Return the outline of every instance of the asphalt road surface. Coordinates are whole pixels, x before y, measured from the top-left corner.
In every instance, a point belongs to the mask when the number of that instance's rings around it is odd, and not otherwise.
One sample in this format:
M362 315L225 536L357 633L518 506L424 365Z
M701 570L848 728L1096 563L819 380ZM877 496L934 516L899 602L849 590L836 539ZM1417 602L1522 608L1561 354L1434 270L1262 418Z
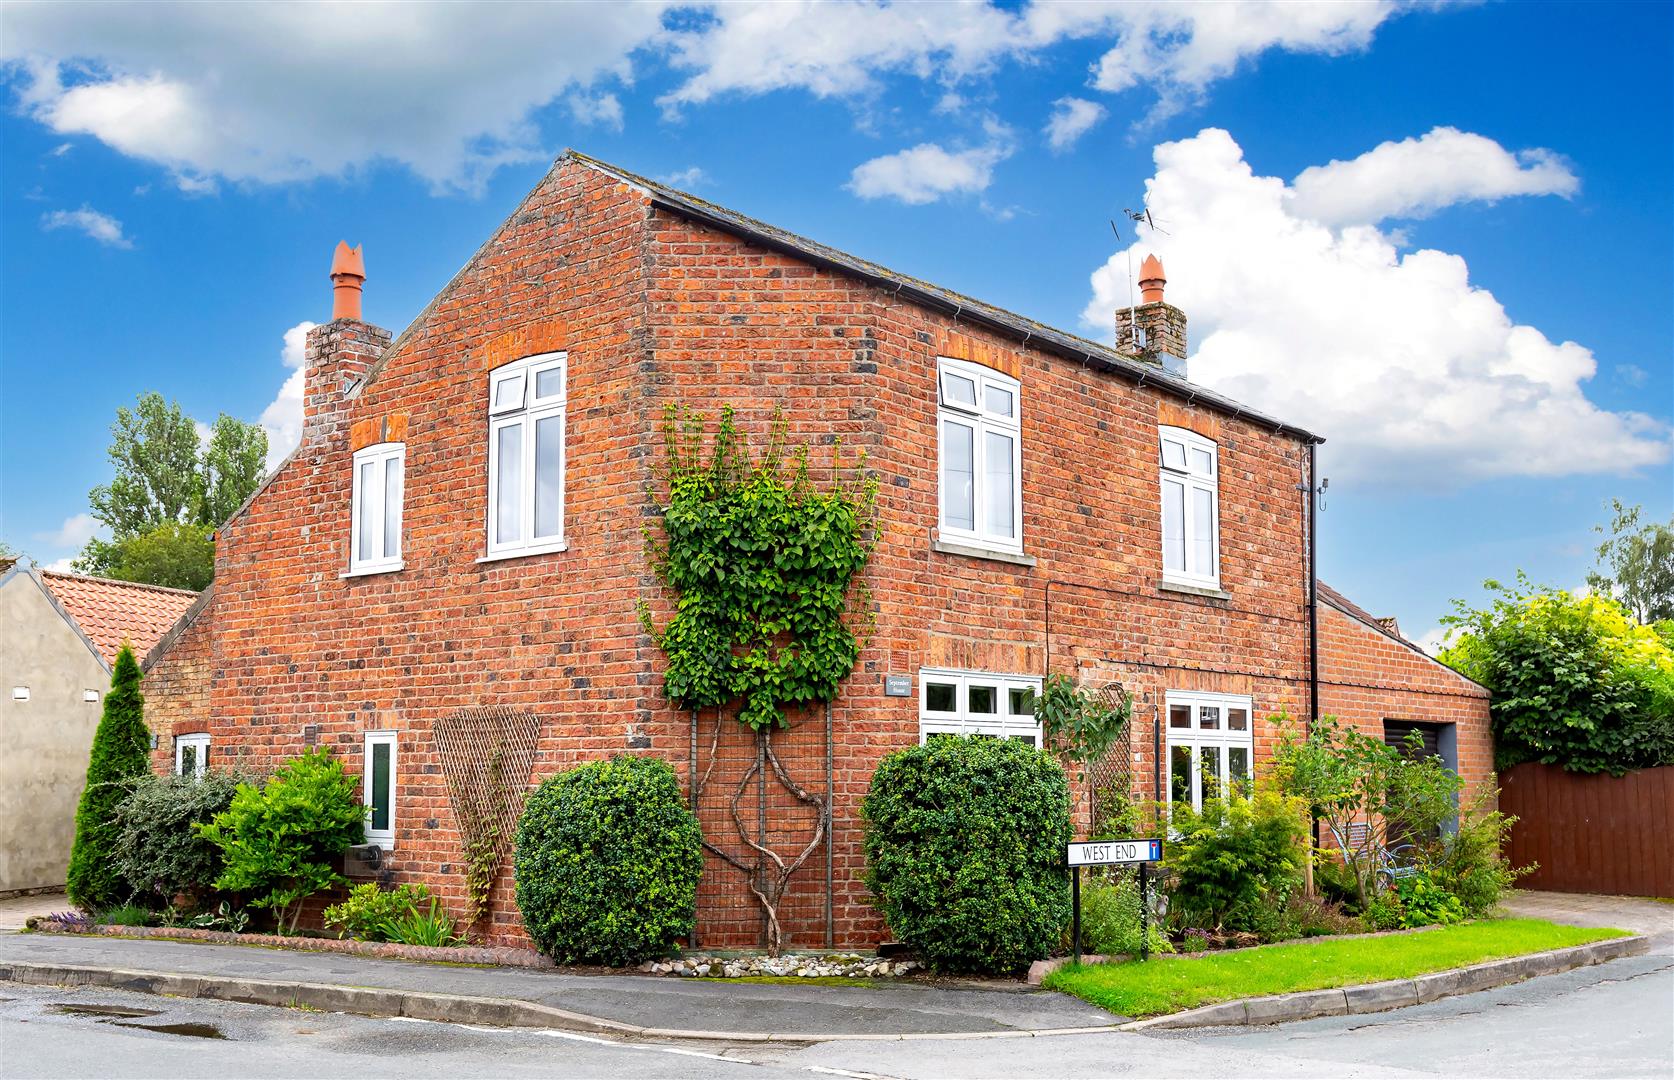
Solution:
M717 1080L825 1076L922 1078L961 1077L1243 1076L1674 1077L1674 955L1634 957L1518 985L1388 1013L1269 1027L1142 1035L1133 1033L995 1040L944 1040L787 1046L641 1043L564 1033L490 1029L154 997L112 991L47 988L0 983L0 1077L291 1077L419 1078L434 1077L690 1077Z

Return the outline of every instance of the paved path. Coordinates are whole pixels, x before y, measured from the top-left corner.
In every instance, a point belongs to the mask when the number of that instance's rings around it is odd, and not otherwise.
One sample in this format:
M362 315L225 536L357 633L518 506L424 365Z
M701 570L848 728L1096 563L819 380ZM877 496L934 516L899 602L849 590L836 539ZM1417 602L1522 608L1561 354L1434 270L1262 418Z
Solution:
M1562 924L1589 927L1618 927L1653 936L1653 951L1674 955L1674 905L1641 898L1520 890L1508 896L1503 906L1511 913L1519 916L1545 919Z
M72 906L63 891L0 899L0 931L24 929L28 917L49 915L71 910Z
M92 966L273 981L294 981L502 998L533 1002L622 1023L666 1029L847 1034L955 1033L1109 1026L1121 1018L1063 994L1004 984L977 989L906 981L853 987L629 976L583 976L528 969L475 967L176 941L46 934L0 934L0 960Z

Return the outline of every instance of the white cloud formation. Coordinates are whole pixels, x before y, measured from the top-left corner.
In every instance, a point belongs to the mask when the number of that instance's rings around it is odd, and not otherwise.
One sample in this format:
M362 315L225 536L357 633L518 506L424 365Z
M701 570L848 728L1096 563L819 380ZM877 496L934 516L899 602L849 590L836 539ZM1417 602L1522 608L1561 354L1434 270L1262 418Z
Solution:
M693 189L707 181L707 175L701 167L693 166L658 177L658 179L663 183L679 189Z
M890 3L883 0L741 0L725 4L648 0L621 4L106 4L93 20L79 4L8 3L1 49L21 110L58 134L92 136L124 154L162 165L188 193L207 194L221 182L276 183L344 175L383 161L405 166L441 190L475 190L501 165L550 157L536 111L559 101L576 122L620 127L624 111L613 89L628 85L638 68L665 65L681 80L658 100L670 112L725 96L799 89L821 97L866 97L891 76L935 82L946 93L1007 63L1039 63L1045 50L1075 39L1109 43L1088 75L1089 86L1113 93L1141 87L1163 116L1200 97L1212 83L1269 49L1332 54L1366 48L1379 25L1405 8L1394 0L1180 4L1157 0L1027 3L1015 8L984 0L953 4Z
M853 169L848 189L863 199L892 198L911 205L927 204L950 194L980 193L990 186L994 166L1011 154L1009 147L997 144L958 151L949 151L934 143L925 143L905 150L871 159Z
M36 539L55 548L67 548L80 549L93 537L100 527L100 523L91 513L81 512L65 518L58 530L36 534Z
M77 573L74 563L75 556L66 556L57 559L45 565L42 569L52 572L68 574Z
M125 235L123 225L118 219L93 209L85 203L81 208L71 211L59 210L46 213L41 218L41 229L48 231L69 229L80 232L103 245L123 249L131 249L134 243Z
M1293 213L1331 226L1377 222L1390 217L1418 218L1463 201L1491 201L1510 196L1537 195L1573 196L1579 189L1579 180L1559 156L1544 148L1510 152L1489 138L1450 127L1438 127L1421 137L1387 142L1351 160L1310 167L1293 179L1287 197Z
M1050 148L1057 153L1067 150L1104 118L1106 111L1104 106L1096 102L1071 96L1067 96L1054 101L1052 113L1044 130Z
M304 320L284 332L281 361L290 372L273 401L264 408L258 420L269 438L266 468L270 474L299 443L303 416L304 372L306 335L318 324Z
M1457 485L1494 477L1619 473L1669 460L1668 427L1643 414L1602 410L1585 396L1583 385L1597 370L1593 354L1578 342L1553 342L1533 326L1514 323L1492 293L1471 283L1464 258L1428 248L1402 254L1373 220L1329 227L1295 212L1292 189L1280 178L1257 175L1227 131L1208 128L1192 138L1157 146L1146 202L1168 235L1144 229L1131 255L1154 251L1165 261L1169 299L1192 317L1191 378L1327 437L1322 466L1334 477L1408 485ZM1082 318L1110 339L1112 310L1128 301L1128 251L1119 251L1092 275L1093 297ZM1339 172L1340 183L1357 184L1358 178Z

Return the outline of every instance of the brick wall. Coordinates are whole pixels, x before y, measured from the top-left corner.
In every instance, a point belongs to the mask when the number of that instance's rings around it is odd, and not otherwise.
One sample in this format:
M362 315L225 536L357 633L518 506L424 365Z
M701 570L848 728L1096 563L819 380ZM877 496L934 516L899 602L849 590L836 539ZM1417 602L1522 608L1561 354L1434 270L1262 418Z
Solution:
M780 408L795 440L813 443L815 471L829 468L837 439L880 473L882 535L868 575L876 624L854 675L831 708L834 832L830 854L832 928L837 944L870 945L885 933L862 887L857 807L880 757L917 739L917 672L928 665L1120 682L1135 694L1136 792L1150 795L1164 694L1172 688L1251 694L1257 716L1306 710L1304 448L1295 438L1202 409L910 304L887 292L652 208L644 192L572 160L557 167L346 397L331 399L335 377L310 390L310 414L328 418L243 515L224 528L218 554L209 696L217 760L264 770L299 752L306 726L359 773L363 731L400 733L396 876L430 883L456 910L464 901L462 854L429 724L461 707L508 704L543 718L534 782L580 761L625 751L666 756L687 779L694 743L705 761L716 718L677 711L661 696L661 656L634 616L642 597L663 617L668 606L645 562L641 528L655 511L664 406L736 407L746 428L759 433ZM936 359L939 354L997 367L1022 380L1024 546L1031 566L936 551ZM487 370L533 352L569 352L565 551L484 563ZM1201 597L1161 586L1157 425L1190 426L1220 444L1222 594ZM347 579L352 449L395 433L406 438L403 571ZM734 870L710 856L700 894L700 941L709 946L756 944L761 926ZM730 716L720 723L720 756L701 815L711 840L736 849L727 802L755 750ZM826 851L818 851L780 907L793 945L821 945L826 938ZM826 787L825 711L810 709L774 740L787 769L810 791ZM812 835L814 817L781 791L767 791L771 846L794 855ZM492 940L523 941L508 871L493 896ZM154 687L177 715L203 710L183 688ZM914 698L885 697L887 674L912 676ZM336 322L316 330L314 354L331 363ZM1257 719L1258 759L1272 733Z
M158 742L151 755L154 770L167 775L174 767L174 736L211 731L214 708L212 703L214 630L213 623L213 592L209 592L183 617L182 622L148 657L142 684L146 724ZM220 765L212 748L211 764Z

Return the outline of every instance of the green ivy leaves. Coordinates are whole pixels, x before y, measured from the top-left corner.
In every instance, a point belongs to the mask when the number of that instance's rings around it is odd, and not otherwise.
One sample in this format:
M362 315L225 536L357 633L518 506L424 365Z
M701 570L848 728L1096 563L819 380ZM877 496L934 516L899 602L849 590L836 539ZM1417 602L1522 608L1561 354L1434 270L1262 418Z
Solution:
M865 601L865 588L850 589L869 559L875 540L877 478L863 473L864 455L852 467L855 480L836 480L843 466L834 464L832 486L821 491L812 482L807 448L798 448L785 468L785 422L776 415L767 452L753 462L730 408L725 409L706 453L704 417L672 405L665 416L667 504L663 511L661 541L648 528L647 541L658 576L677 596L672 617L660 632L655 628L648 604L640 603L641 620L668 657L664 692L688 708L718 707L741 701L739 720L754 731L784 725L786 707L831 700L858 659L861 646L848 622L851 600Z

